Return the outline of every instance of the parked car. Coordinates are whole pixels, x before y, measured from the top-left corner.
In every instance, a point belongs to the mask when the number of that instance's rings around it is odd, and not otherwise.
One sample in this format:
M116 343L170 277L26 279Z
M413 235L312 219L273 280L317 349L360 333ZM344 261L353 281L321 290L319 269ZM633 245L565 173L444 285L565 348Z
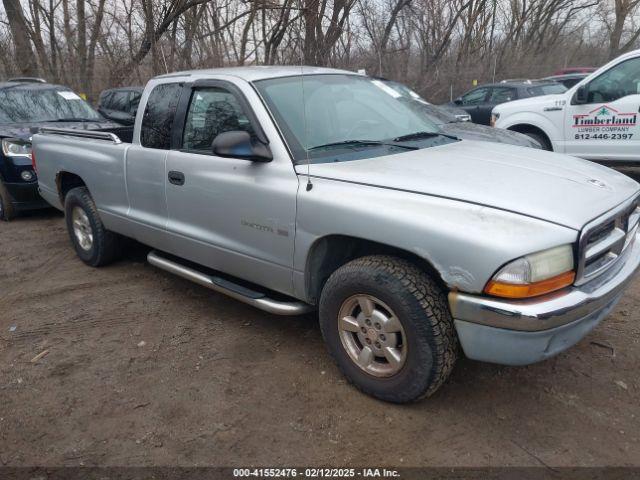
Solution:
M401 99L409 104L412 109L427 117L429 121L435 124L445 133L461 139L494 142L541 149L541 145L529 136L515 132L502 129L498 129L461 120L443 107L430 104L407 86L397 82L384 79L377 79L398 93Z
M107 122L81 98L66 87L46 83L40 79L22 78L0 83L0 139L2 146L0 154L0 219L7 221L14 217L20 211L36 209L50 206L39 196L37 189L37 175L31 164L31 136L39 127L52 126L86 130L103 129L116 126Z
M571 74L556 75L543 78L542 80L555 82L563 84L567 89L572 87L583 79L589 74L585 73L569 73Z
M566 91L566 87L561 84L553 82L525 80L521 81L503 82L492 84L483 85L473 89L459 97L448 105L459 106L471 115L473 122L489 126L492 109L497 105L519 99L545 95L562 93Z
M128 87L116 88L103 91L99 96L98 111L105 117L115 122L125 125L133 125L135 117L143 90L143 87L133 87Z
M457 121L464 122L471 122L471 117L466 111L461 108L457 106L447 105L441 105L437 106L430 104L439 109L439 111L443 111L455 117Z
M588 74L593 72L597 70L597 68L595 67L567 67L560 69L555 72L554 75L564 75L569 74L584 73Z
M638 121L640 106L640 50L635 50L618 57L585 78L565 93L516 101L495 107L493 111L492 123L497 127L520 132L531 136L543 144L546 149L597 161L636 164L640 161L640 125Z
M147 258L152 264L271 313L290 315L319 309L321 331L330 352L345 376L363 391L386 401L407 402L433 394L445 381L454 367L460 346L469 358L501 364L524 365L551 357L579 341L611 311L640 264L638 233L640 185L623 174L593 163L553 153L494 143L461 141L442 134L436 126L367 76L334 69L289 67L246 67L178 73L157 77L147 84L130 144L103 133L80 134L72 130L45 130L33 139L43 198L65 212L70 238L80 259L95 268L115 260L126 236L153 247Z

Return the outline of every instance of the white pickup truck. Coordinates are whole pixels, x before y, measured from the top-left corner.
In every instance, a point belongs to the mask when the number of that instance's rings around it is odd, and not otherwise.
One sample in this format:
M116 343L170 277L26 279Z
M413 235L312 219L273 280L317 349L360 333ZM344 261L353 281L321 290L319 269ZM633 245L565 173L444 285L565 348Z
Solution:
M496 106L492 112L491 124L496 127L524 133L539 141L546 149L591 160L606 162L624 162L631 163L640 161L640 127L638 121L640 106L640 50L636 50L616 58L587 77L563 94L542 96L510 102Z

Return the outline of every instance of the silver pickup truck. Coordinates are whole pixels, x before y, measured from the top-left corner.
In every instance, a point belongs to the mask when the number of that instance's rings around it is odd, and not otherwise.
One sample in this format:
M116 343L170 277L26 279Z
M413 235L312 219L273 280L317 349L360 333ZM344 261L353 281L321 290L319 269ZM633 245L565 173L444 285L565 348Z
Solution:
M80 259L95 268L117 259L128 236L152 247L149 263L274 314L295 315L318 309L322 334L333 357L347 378L364 392L391 402L409 402L434 393L448 377L462 348L468 358L508 365L523 365L549 358L573 345L598 324L616 304L640 263L638 232L640 185L622 174L587 161L548 152L492 143L465 141L446 135L397 99L397 94L379 81L346 71L305 67L250 67L186 72L157 77L146 85L134 127L133 143L124 143L113 134L46 129L34 137L34 159L43 198L65 212L70 238Z

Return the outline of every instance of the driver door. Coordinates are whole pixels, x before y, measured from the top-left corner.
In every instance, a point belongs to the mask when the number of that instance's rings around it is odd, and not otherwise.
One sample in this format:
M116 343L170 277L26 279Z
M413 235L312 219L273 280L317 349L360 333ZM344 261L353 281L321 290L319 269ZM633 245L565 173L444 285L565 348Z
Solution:
M640 127L638 121L640 106L640 56L617 64L585 85L586 103L577 104L575 92L566 110L564 125L565 153L592 160L640 161Z
M261 138L267 139L243 92L231 82L216 80L203 80L185 87L178 110L184 125L175 129L173 142L176 147L169 152L166 163L166 197L168 212L167 232L170 238L172 252L187 259L225 273L265 286L283 293L291 293L295 227L296 199L298 180L289 158L275 158L270 162L265 163L236 158L224 158L213 154L212 141L221 133L241 130Z
M486 87L480 87L469 92L461 97L461 102L460 106L471 116L472 122L481 124L484 123L489 124L489 118L484 119L483 113L489 105L487 103L490 89ZM489 110L489 117L490 115L490 108Z

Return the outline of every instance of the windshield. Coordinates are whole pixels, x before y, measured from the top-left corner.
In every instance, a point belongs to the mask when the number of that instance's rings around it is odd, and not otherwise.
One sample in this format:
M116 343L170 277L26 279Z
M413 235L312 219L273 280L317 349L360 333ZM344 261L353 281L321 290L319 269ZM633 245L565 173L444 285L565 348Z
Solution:
M559 83L548 83L550 84L536 85L538 86L529 87L528 90L531 96L537 96L553 94L558 94L563 93L568 90L563 84Z
M18 123L62 121L66 120L75 121L85 120L98 121L103 118L77 95L70 90L46 89L21 89L5 88L0 91L0 123Z
M456 139L444 137L435 123L409 106L402 95L382 82L368 77L344 74L326 74L322 75L305 75L303 82L301 76L270 79L255 82L257 88L263 97L285 137L296 162L306 162L307 155L311 162L342 161L394 154L410 149L423 148L452 142Z
M437 125L440 125L448 123L456 123L460 121L453 115L437 106L431 104L425 100L418 94L403 84L393 81L385 80L384 83L402 95L402 99L405 100L410 107L420 114L425 115L429 121Z

